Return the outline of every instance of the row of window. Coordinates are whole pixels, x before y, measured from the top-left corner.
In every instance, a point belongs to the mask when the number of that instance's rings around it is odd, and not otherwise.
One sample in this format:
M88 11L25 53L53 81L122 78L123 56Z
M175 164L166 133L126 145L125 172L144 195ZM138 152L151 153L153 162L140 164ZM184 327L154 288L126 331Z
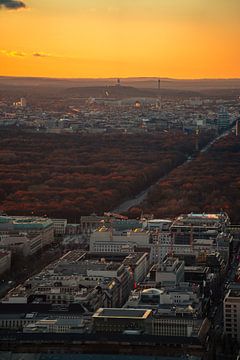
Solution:
M25 325L30 323L30 321L28 320L24 320L20 319L22 320L4 320L0 321L0 327L5 328L12 328L21 327Z

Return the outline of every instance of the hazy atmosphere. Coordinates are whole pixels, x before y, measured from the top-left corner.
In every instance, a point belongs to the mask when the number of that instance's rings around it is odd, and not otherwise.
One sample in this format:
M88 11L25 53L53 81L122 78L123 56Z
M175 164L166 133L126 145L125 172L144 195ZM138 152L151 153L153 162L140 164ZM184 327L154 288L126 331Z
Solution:
M89 77L168 76L178 78L200 78L205 77L220 78L238 77L240 73L239 57L240 53L239 41L240 29L239 17L240 7L240 0L167 0L121 0L26 0L22 1L8 0L0 0L0 31L1 35L0 52L0 63L1 75L24 76L71 77Z

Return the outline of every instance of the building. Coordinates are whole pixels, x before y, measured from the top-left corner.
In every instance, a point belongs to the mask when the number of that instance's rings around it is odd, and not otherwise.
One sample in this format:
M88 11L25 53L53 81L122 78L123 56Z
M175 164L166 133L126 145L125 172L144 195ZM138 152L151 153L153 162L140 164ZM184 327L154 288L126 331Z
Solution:
M210 323L206 318L200 319L196 319L192 314L191 310L179 313L176 311L166 312L162 314L161 311L153 311L149 309L134 309L128 308L114 309L100 308L93 316L93 331L100 333L131 335L137 335L144 334L158 337L159 342L161 337L165 339L165 343L172 343L174 338L180 343L184 339L193 341L197 343L205 339L210 327Z
M0 275L10 270L11 266L11 252L9 251L0 250Z
M182 254L188 255L193 254L197 257L214 252L219 252L225 260L228 263L229 249L232 241L232 237L227 230L227 228L230 222L228 215L224 213L216 214L204 214L206 213L199 214L191 213L189 214L182 214L173 221L169 231L160 231L158 234L158 258L161 262L167 254L184 255Z
M229 114L226 109L226 108L222 106L219 111L217 121L218 129L219 131L223 131L229 128L230 124L230 118Z
M106 261L106 259L88 259L86 253L79 251L70 251L59 260L54 262L37 274L28 279L22 284L13 289L2 299L2 303L7 304L31 304L35 303L48 304L65 307L71 304L80 304L84 308L85 312L94 312L100 307L113 307L122 306L127 300L134 283L133 275L129 267L120 262Z
M224 330L226 334L231 335L232 339L236 339L239 343L240 341L240 291L236 290L230 289L226 295L224 301L223 305L224 307Z
M151 220L147 220L143 221L143 227L145 227L149 230L158 230L162 232L170 231L169 230L172 223L172 220L164 219L149 219Z
M26 235L39 234L41 237L42 247L51 244L54 240L54 226L52 220L44 217L36 217L14 216L0 216L0 235L6 235L10 232L20 232L28 234Z
M66 232L67 223L67 219L51 219L53 223L54 229L54 235L57 236L64 236Z
M133 275L134 283L138 283L144 280L148 272L149 268L149 255L150 254L146 253L136 252L138 253L131 253L125 257L123 261L123 265L128 268L129 268Z
M180 308L185 309L191 306L195 314L201 314L201 302L199 289L198 285L194 287L186 283L184 283L177 287L161 288L160 289L154 288L147 288L133 291L130 296L124 307L129 308L142 308L146 309L148 308L153 310L156 309L161 309L162 313L168 311L174 307L178 307L180 312Z
M111 253L119 253L126 254L131 253L135 251L144 252L148 251L150 255L150 263L154 262L157 248L155 250L155 244L151 232L142 228L131 229L127 230L121 230L119 231L109 227L103 226L93 232L90 237L90 253L100 253L104 254Z
M67 318L46 318L26 325L23 329L23 333L85 333L86 331L86 325L83 320L84 319L78 318L69 317Z
M103 226L96 230L91 234L90 241L90 252L104 252L106 249L106 252L111 252L118 251L115 245L124 245L139 246L137 247L144 246L148 246L151 241L151 236L150 231L145 231L147 230L137 228L133 230L132 229L128 230L117 231L115 229ZM105 246L108 244L110 246Z
M25 108L27 105L27 100L24 98L20 98L20 101L17 101L13 103L13 106L19 108Z
M85 325L91 321L91 317L83 316L84 310L80 307L66 307L63 312L62 308L59 308L50 304L36 304L0 304L0 330L5 330L29 332L74 332L74 327L77 333L83 332ZM28 326L32 324L35 326Z
M76 235L80 234L81 230L81 226L80 224L76 224L68 223L66 227L66 235Z
M210 323L207 318L201 319L197 319L190 315L189 312L182 313L181 316L174 316L171 314L165 314L161 315L161 310L158 314L154 314L153 318L151 331L152 335L168 337L172 337L195 338L205 338L210 328Z
M36 234L16 232L10 232L6 235L0 235L0 248L4 249L9 250L14 254L27 257L32 255L36 253L42 249L42 240L41 235L36 233Z
M230 224L230 220L227 214L223 212L224 213L214 213L210 214L202 213L195 213L183 214L176 218L173 223L171 227L172 230L175 229L177 230L178 227L197 227L196 231L197 230L200 234L203 229L204 226L205 230L221 229L226 226Z
M93 328L96 333L123 333L129 331L133 331L137 334L146 332L146 322L152 315L152 310L138 309L114 308L111 309L107 308L99 308L93 316Z
M160 262L156 270L156 278L155 280L157 284L161 284L161 286L168 285L177 285L184 281L184 261L181 261L177 258L172 257L168 257L167 259L162 262Z
M109 219L107 216L98 216L95 214L91 214L93 215L86 216L82 216L80 221L81 225L81 232L84 234L90 234L95 230L98 228Z

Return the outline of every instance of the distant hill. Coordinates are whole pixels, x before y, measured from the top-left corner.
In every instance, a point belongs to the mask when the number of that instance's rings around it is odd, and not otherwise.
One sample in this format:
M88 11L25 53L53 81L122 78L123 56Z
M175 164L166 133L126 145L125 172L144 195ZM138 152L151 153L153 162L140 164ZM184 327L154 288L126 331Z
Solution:
M84 79L86 78L78 79L43 78L31 77L0 77L0 86L4 85L15 86L31 86L38 87L45 86L69 88L74 87L84 87L107 86L112 86L116 85L116 79L112 79L108 78L104 79ZM240 79L195 79L191 80L187 79L181 79L161 78L161 87L168 89L181 89L197 91L203 89L224 89L229 88L233 89L240 88ZM148 77L150 78L125 78L121 79L121 85L129 87L142 88L157 89L157 85L158 78Z
M116 86L118 80L114 79L64 79L25 77L0 77L0 96L5 95L14 97L21 96L36 97L36 96L56 98L67 97L106 97L106 91L108 91L110 97L120 98L127 97L155 97L160 95L167 96L197 96L201 95L206 96L227 97L240 96L240 79L209 79L181 80L166 78L161 78L161 88L159 93L158 86L158 78L127 78L121 79L121 86Z
M78 97L83 97L106 98L108 97L113 98L120 98L118 99L133 97L157 97L161 95L168 96L182 96L180 95L189 96L194 96L199 95L195 92L183 91L179 89L178 90L172 89L163 89L160 91L157 89L144 88L140 88L129 86L96 86L92 87L88 86L89 87L75 87L64 89L63 93L67 96Z

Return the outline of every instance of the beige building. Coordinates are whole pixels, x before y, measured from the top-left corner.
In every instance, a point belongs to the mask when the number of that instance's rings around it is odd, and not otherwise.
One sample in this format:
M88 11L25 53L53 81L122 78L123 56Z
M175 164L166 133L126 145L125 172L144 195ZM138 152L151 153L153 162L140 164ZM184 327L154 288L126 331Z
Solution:
M117 253L128 253L133 251L134 247L143 248L151 248L152 244L151 243L151 236L150 232L143 229L127 230L121 231L117 231L103 226L96 230L91 234L90 239L90 252L97 253L110 253L108 252Z
M224 300L224 331L234 339L236 339L240 342L240 291L238 290L229 290Z
M30 256L41 250L42 246L42 242L41 235L39 234L35 234L15 233L7 233L9 234L0 235L0 248L1 248L12 251L12 253L15 253L24 256Z
M61 235L63 236L66 232L67 223L67 219L51 219L53 223L54 229L54 234L57 235Z

